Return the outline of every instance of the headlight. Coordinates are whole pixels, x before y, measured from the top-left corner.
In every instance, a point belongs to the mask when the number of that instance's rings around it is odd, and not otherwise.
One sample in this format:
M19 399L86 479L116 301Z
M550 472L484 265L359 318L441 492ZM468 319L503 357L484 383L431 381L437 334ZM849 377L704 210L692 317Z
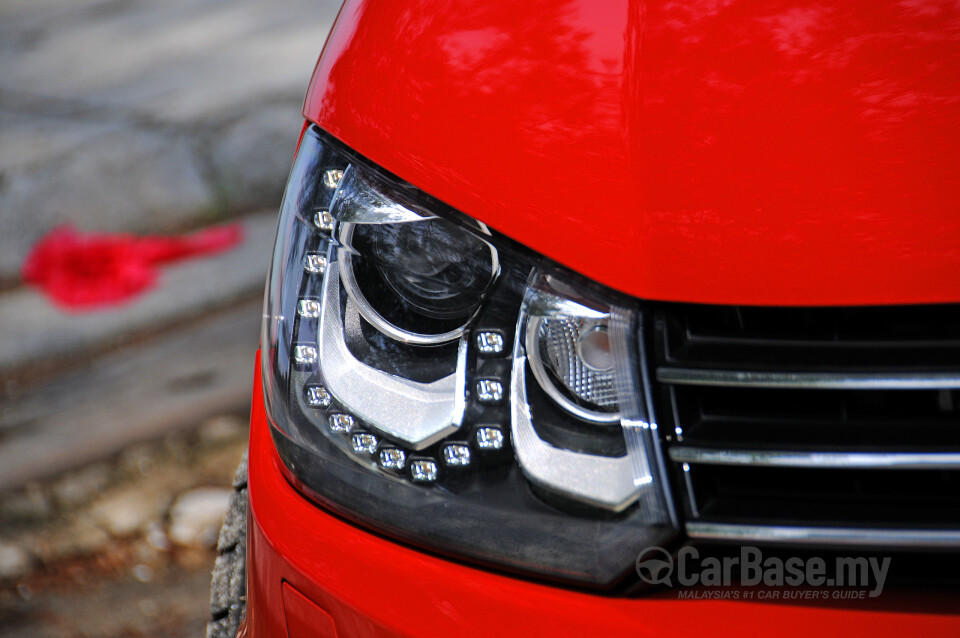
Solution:
M677 532L642 367L642 315L635 301L596 286L521 247L372 165L314 127L304 135L285 195L265 303L262 362L266 401L276 445L293 481L323 505L348 518L426 548L510 569L593 585L610 585L630 571L641 548L666 543Z

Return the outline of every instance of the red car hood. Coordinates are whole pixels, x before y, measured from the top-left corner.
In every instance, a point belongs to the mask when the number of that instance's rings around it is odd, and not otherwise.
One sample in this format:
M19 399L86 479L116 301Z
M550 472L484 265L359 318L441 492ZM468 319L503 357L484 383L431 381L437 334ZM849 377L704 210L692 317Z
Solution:
M348 0L330 37L307 96L305 115L374 161L444 201L538 251L609 286L642 298L719 303L811 305L912 303L960 301L960 6L956 2L849 0L806 2L528 0L479 4L419 0L377 3Z

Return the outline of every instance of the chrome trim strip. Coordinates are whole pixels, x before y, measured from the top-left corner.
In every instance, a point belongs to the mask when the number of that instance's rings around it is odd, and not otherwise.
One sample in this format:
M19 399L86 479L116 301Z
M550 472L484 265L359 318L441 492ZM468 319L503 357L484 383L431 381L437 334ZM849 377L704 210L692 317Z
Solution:
M960 546L960 530L852 528L830 527L749 525L703 522L690 522L685 525L687 534L692 538L717 541L745 541L769 543L799 543L817 545L866 546L928 548L944 548Z
M412 210L400 203L393 200L371 182L369 173L351 163L345 169L329 206L329 212L340 224L391 224L417 222L427 219L435 219L433 215Z
M638 499L640 488L635 484L633 461L629 456L609 457L579 453L555 447L539 438L533 426L526 393L526 358L516 343L511 377L510 406L514 449L524 475L533 482L593 506L616 512L623 510Z
M645 411L649 428L644 431L624 427L624 432L629 451L630 439L639 434L648 435L653 450L652 454L661 488L662 500L668 511L671 525L677 530L680 526L680 520L674 499L668 495L672 495L669 462L665 453L662 438L659 434L658 418L655 405L650 363L652 358L648 356L644 312L636 312L636 326L632 336L624 339L626 343L619 347L627 348L632 343L638 355L638 368L624 370L624 378L631 379L639 371L639 383L634 382L632 386L642 389L642 397L636 397L635 393L628 392L628 396L633 396L640 405L641 413ZM611 308L611 325L614 329L614 337L613 344L619 344L619 326L625 319L625 310L614 304Z
M778 372L719 370L661 367L656 370L657 381L665 384L768 388L823 389L861 389L872 390L895 389L960 389L960 372L930 373L887 373L881 372L867 373Z
M694 518L699 518L700 515L699 508L692 480L690 464L686 463L683 463L682 468L685 488L691 512Z
M760 450L715 449L679 445L669 448L670 459L678 463L775 467L820 468L854 469L867 468L890 469L960 469L960 452L903 453L867 452L776 451Z
M632 459L634 470L634 484L640 489L638 507L640 520L651 525L667 521L673 529L679 529L680 525L667 479L669 462L660 447L655 414L650 403L643 346L643 314L634 309L612 304L609 310L609 331L611 351L614 363L616 385L622 414L621 425L628 457Z

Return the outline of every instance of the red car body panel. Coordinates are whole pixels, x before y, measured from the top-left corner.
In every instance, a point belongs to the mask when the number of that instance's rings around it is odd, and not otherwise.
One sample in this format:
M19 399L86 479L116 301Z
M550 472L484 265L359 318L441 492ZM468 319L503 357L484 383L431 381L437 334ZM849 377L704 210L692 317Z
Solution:
M675 2L560 0L468 4L421 0L346 3L306 96L305 116L371 159L438 198L577 271L631 295L651 299L732 304L799 305L899 304L960 301L960 6L956 2L847 0L738 2L711 0Z
M831 606L724 600L677 600L675 594L628 598L616 598L561 588L496 573L437 557L380 537L332 515L312 504L287 481L271 438L263 400L258 356L253 390L249 463L249 499L246 619L239 635L248 638L276 638L288 635L299 638L312 622L315 636L397 637L402 636L511 637L550 636L554 637L712 635L807 637L849 636L960 636L960 617L951 612L954 602L926 593L900 594L886 590L881 598Z
M347 1L327 43L305 100L305 116L381 166L492 228L608 286L645 299L752 305L868 305L960 301L960 5L954 2L838 0L745 3L717 0L659 3L640 0L534 0L474 5L423 0ZM293 487L274 448L264 408L258 360L254 385L249 468L247 615L240 635L259 638L316 633L345 636L534 636L730 634L745 636L960 635L960 621L947 600L925 593L885 593L879 600L841 604L678 599L669 594L618 598L557 587L458 563L383 538L326 512Z

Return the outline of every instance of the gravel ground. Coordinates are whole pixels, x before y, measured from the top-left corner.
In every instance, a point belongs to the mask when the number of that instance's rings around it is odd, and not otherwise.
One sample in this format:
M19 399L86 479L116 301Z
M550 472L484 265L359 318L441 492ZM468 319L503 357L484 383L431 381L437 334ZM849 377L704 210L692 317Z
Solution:
M0 636L7 638L150 637L204 635L208 614L210 574L216 554L215 545L235 470L246 444L246 422L241 415L226 415L209 420L200 427L127 448L109 461L99 462L42 483L34 483L0 496Z

